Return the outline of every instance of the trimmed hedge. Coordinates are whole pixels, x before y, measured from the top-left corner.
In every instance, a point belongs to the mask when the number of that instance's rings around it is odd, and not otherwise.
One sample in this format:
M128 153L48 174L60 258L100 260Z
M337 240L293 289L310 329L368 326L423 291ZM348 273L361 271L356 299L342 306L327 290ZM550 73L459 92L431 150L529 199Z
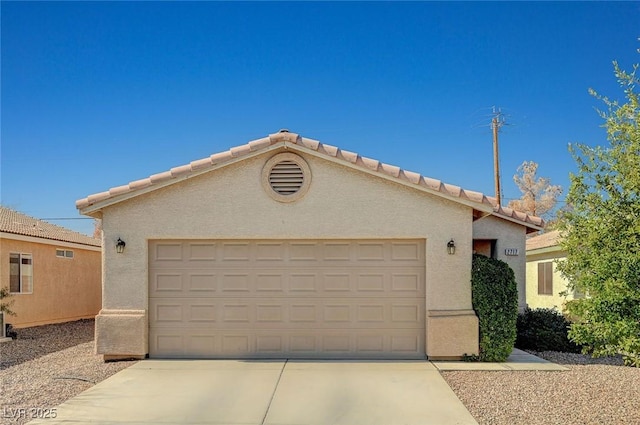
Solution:
M555 351L575 353L581 352L581 347L568 339L568 331L571 323L559 312L554 309L531 309L527 308L524 313L518 315L517 324L517 332L516 347L527 350L542 351Z
M516 324L518 313L518 298L517 285L513 271L505 262L480 255L474 255L472 263L472 303L479 320L480 341L479 348L479 360L486 362L504 362L513 350L516 339Z

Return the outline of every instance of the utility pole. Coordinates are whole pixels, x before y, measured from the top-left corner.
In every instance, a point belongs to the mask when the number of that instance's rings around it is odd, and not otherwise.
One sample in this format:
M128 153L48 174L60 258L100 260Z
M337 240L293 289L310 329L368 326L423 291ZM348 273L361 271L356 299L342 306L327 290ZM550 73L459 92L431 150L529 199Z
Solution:
M499 108L497 110L494 106L493 111L492 127L493 133L493 142L494 164L495 192L495 196L498 205L501 205L501 192L500 181L499 162L499 158L498 137L499 129L504 123L504 119L501 112Z

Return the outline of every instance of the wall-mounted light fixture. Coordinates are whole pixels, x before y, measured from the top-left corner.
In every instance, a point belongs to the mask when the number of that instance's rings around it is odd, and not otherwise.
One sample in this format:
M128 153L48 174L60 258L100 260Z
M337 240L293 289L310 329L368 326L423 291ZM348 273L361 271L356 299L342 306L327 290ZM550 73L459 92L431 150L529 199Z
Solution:
M455 254L456 247L453 239L451 239L447 244L447 251L449 255L451 255Z
M125 248L126 244L121 238L118 238L116 242L115 249L116 247L116 252L119 254L123 253Z

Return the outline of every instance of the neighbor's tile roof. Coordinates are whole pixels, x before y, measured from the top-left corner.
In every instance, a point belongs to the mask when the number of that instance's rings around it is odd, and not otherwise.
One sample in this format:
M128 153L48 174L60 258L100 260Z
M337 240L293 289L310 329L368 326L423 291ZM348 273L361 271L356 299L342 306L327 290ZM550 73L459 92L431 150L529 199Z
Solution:
M100 202L146 189L151 189L155 186L164 186L173 180L177 181L194 174L199 174L207 170L279 144L285 144L303 151L308 150L342 161L347 162L356 167L371 172L371 171L422 187L450 198L464 200L494 208L495 215L506 217L537 228L543 224L542 219L515 211L509 208L497 206L495 199L488 197L481 193L467 190L391 165L325 144L315 140L303 137L285 130L279 132L250 142L190 163L169 170L125 185L112 188L107 191L91 195L76 202L77 208L81 210Z
M6 207L0 205L0 232L29 236L58 241L67 242L99 247L101 246L101 241L95 238L31 217Z
M553 231L548 232L526 239L526 250L528 251L536 249L546 248L555 246L559 245L560 237L560 233L557 229Z

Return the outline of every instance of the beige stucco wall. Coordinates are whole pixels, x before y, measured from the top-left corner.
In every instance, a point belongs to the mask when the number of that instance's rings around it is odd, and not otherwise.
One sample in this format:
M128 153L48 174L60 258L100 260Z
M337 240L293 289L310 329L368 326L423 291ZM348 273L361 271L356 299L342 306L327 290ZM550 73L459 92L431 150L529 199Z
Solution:
M99 312L101 304L101 255L100 248L84 248L77 244L56 243L55 241L35 242L26 237L4 235L0 240L0 276L3 287L9 287L9 253L28 253L33 255L33 293L15 294L9 299L15 301L11 307L17 316L6 316L5 320L17 327L25 327L76 320L95 317ZM74 259L56 257L56 248L74 251Z
M145 316L148 309L148 239L192 238L257 239L311 239L426 238L426 311L466 311L466 316L458 314L459 320L474 326L468 319L469 314L475 319L471 310L470 269L472 250L472 208L431 196L410 188L311 155L303 154L312 172L311 187L305 197L295 203L278 203L266 194L261 184L262 165L276 152L268 152L263 155L106 207L103 211L104 251L104 275L103 312L97 322L97 352L107 355L141 355L139 342L148 340L147 325L136 334L138 339L127 351L121 347L127 343L109 325L118 321L117 311L137 312ZM477 336L475 340L464 338L452 355L477 352ZM119 236L127 243L124 254L115 254L115 242ZM452 237L456 243L456 255L447 255L446 244ZM478 335L476 321L475 328L465 330L465 334ZM427 335L430 324L444 319L436 317L427 321ZM433 349L427 340L427 354Z
M473 223L473 238L478 239L497 239L496 246L496 258L505 262L511 267L514 272L518 288L518 298L519 310L522 311L526 308L527 297L526 276L526 229L524 226L504 220L494 216L488 216L478 220ZM518 255L505 255L505 249L517 249Z
M567 281L557 269L556 265L556 261L566 257L566 254L559 249L535 254L527 254L526 272L527 300L528 307L532 309L539 308L555 308L559 311L563 311L563 307L566 302L575 298L573 291L568 291L570 292L566 297L559 294L567 289ZM553 295L538 295L538 263L543 262L548 262L550 261L554 262L553 267Z

